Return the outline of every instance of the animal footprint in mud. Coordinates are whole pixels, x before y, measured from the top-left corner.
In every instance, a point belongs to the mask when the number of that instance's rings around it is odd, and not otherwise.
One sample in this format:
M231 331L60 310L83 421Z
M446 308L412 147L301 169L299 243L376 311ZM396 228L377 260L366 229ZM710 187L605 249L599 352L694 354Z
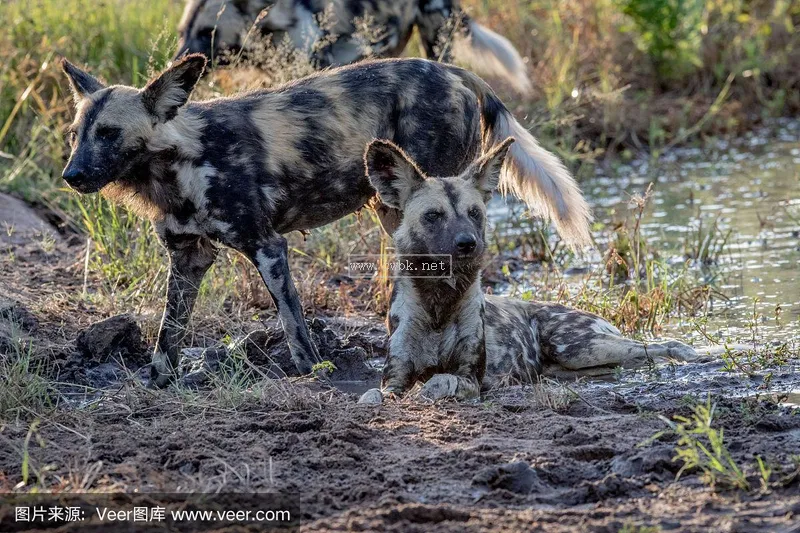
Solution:
M363 394L358 401L358 404L373 405L378 405L383 403L383 395L379 388L370 389Z

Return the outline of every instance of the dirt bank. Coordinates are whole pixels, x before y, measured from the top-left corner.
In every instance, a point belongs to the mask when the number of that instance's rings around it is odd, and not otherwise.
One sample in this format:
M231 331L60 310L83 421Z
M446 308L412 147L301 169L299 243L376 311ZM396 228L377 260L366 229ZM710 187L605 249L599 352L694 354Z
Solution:
M295 525L302 530L469 531L545 530L550 531L639 531L641 525L665 531L796 531L800 520L800 415L784 402L786 392L800 389L796 361L746 374L724 371L721 361L624 373L607 382L551 382L542 386L501 390L476 403L443 402L432 405L406 400L377 407L356 406L359 388L376 378L369 364L386 350L380 321L328 316L312 324L316 342L337 367L333 375L312 379L282 376L281 368L291 374L279 330L269 319L255 327L250 337L186 352L186 379L168 390L150 390L141 385L152 340L151 316L133 314L113 317L87 303L82 308L58 306L60 294L82 290L81 247L58 241L43 249L40 243L5 244L1 285L3 361L7 364L27 345L35 360L44 363L48 401L38 409L19 407L0 424L0 491L264 492L293 507ZM678 438L664 420L690 415L709 395L715 407L714 428L724 430L724 444L735 464L741 467L750 490L729 489L721 477L714 491L694 469L675 479L682 463L674 460ZM760 456L772 471L762 486L755 459ZM230 377L242 368L254 369L243 382ZM86 531L86 524L66 524L60 531ZM328 381L350 383L347 393Z

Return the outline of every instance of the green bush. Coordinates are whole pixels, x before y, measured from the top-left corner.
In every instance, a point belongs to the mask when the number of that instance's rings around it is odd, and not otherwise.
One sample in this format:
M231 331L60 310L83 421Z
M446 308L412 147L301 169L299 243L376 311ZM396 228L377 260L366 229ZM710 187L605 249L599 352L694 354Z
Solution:
M629 18L633 26L623 28L628 31L635 30L637 46L652 59L657 74L664 79L672 79L680 77L702 65L700 54L702 39L702 28L705 11L704 0L620 0L620 8Z

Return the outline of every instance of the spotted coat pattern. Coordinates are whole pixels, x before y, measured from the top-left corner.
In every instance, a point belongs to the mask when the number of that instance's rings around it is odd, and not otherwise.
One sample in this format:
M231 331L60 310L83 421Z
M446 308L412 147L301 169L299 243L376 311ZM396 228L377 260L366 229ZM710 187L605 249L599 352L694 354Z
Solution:
M202 74L206 61L200 54L182 58L141 89L119 85L107 86L66 60L63 64L76 100L76 116L69 133L72 153L62 176L72 188L81 193L98 192L152 221L171 258L166 305L153 362L153 377L159 385L167 382L178 362L178 349L202 279L214 260L218 244L238 250L257 267L277 306L295 364L306 373L320 357L311 341L288 265L288 251L284 233L318 227L358 210L374 197L375 192L364 172L364 147L374 138L390 139L409 152L426 172L442 175L461 173L494 137L511 127L524 131L483 81L460 68L420 59L379 60L322 72L278 88L200 102L188 102L189 95ZM547 155L526 131L534 149L519 154L520 162L509 171L510 179L534 180L546 173L531 174L525 164ZM398 217L385 205L381 210L391 232ZM569 185L569 174L560 177Z
M693 348L676 341L646 344L623 337L615 327L599 316L562 305L484 295L479 281L485 253L485 203L499 180L499 173L512 139L508 139L489 151L458 177L429 178L406 152L386 140L371 143L366 160L368 173L383 202L402 210L402 219L394 237L398 257L411 263L424 261L427 254L448 254L452 257L453 275L434 278L414 278L406 271L395 280L389 312L389 352L384 369L383 391L371 390L361 398L363 403L379 402L383 393L402 394L418 382L424 383L420 395L433 399L450 396L462 399L479 397L481 390L506 384L535 382L546 366L575 371L641 366L658 359L690 359L695 356Z

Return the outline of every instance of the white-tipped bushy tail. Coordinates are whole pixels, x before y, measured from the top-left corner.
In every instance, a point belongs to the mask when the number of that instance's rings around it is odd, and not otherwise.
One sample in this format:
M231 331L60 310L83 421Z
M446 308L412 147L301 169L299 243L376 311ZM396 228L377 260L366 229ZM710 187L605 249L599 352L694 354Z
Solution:
M525 95L531 93L532 87L524 61L519 53L508 39L470 20L468 24L470 29L466 34L456 37L453 46L453 54L458 61L467 65L472 69L482 74L506 79L516 90Z
M591 212L577 183L557 156L541 147L537 140L504 108L498 115L491 136L495 144L512 135L517 140L511 146L501 173L499 188L503 194L510 192L527 204L532 213L552 221L560 235L569 243L575 246L591 244L590 226L592 218Z
M570 245L577 246L591 244L590 226L592 215L577 183L563 164L555 155L541 147L532 134L517 121L484 80L467 70L451 67L467 88L476 95L481 109L483 150L487 152L491 147L502 142L509 137L517 139L511 146L501 171L499 187L504 194L510 191L515 196L525 202L532 213L550 220L560 234Z

